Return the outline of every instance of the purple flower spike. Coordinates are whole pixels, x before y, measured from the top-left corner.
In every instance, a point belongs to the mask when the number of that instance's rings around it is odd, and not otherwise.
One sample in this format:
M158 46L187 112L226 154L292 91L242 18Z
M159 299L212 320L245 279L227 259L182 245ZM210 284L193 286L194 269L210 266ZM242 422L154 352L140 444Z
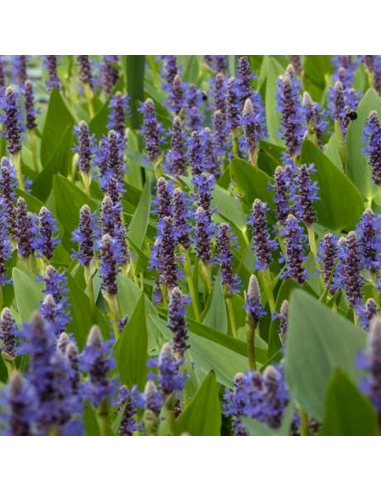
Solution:
M18 245L18 251L20 256L27 258L31 256L35 252L37 230L36 217L27 212L27 205L25 201L22 197L19 197L17 201L16 218L16 237Z
M333 76L333 81L335 82L338 80L343 84L344 88L350 88L353 82L354 74L358 65L358 63L354 59L354 55L335 55L333 58L333 63L336 69L336 71Z
M162 60L164 61L163 68L163 89L169 92L173 84L175 78L178 73L177 60L176 55L162 55Z
M43 317L45 321L49 323L57 336L64 332L67 326L71 320L67 312L63 309L61 305L57 305L53 298L51 295L47 295L42 302L39 308L39 312Z
M4 390L1 396L0 403L6 409L4 414L1 419L4 424L2 435L11 436L31 436L35 435L35 424L37 413L37 409L38 403L35 391L32 385L18 372L13 372L10 377L8 385Z
M261 297L260 290L257 278L254 274L250 278L250 280L246 296L246 303L245 308L248 314L250 323L255 330L261 318L267 314L263 307Z
M120 263L120 247L117 241L107 234L102 237L99 255L100 263L100 267L99 271L102 281L101 288L108 296L115 296L118 290L117 285L117 276L119 272L118 264Z
M202 142L200 133L195 131L191 133L189 138L188 151L188 157L191 167L191 173L193 178L194 178L201 174L203 169L203 157Z
M245 430L242 424L242 417L249 417L267 425L275 430L280 427L287 407L289 402L289 395L282 366L268 366L262 374L250 371L244 375L240 374L236 376L234 387L233 391L227 390L224 398L225 402L224 408L226 416L231 416L233 419L233 427L237 435L245 435Z
M369 157L369 164L372 168L372 178L375 185L380 186L381 184L381 126L377 111L372 111L369 115L367 122L364 128L364 132L363 139L366 143L364 150L364 154Z
M220 111L224 118L226 120L227 106L227 83L223 73L218 73L213 80L212 78L212 89L213 107L214 111Z
M240 100L238 94L238 90L237 83L236 79L233 77L229 79L227 89L227 118L229 130L233 132L240 126L241 122L241 113L242 109L240 105Z
M151 99L147 99L145 103L142 103L139 110L143 116L143 124L142 133L145 139L146 150L150 164L156 165L161 156L162 152L161 146L162 140L161 133L162 135L162 125L158 122L154 103Z
M56 247L61 241L53 235L58 231L58 228L56 222L52 214L46 207L42 207L39 214L39 220L38 235L36 245L36 249L40 255L44 257L49 261L53 257L54 251Z
M4 59L4 55L0 55L0 93L6 86L5 68Z
M265 270L269 268L272 260L272 251L276 249L276 240L271 240L269 230L266 214L268 210L267 204L264 203L258 199L255 199L252 212L250 224L252 226L253 234L253 245L256 256L256 270Z
M178 286L178 276L179 276L175 253L176 243L175 231L173 225L173 219L170 217L164 217L159 221L157 238L152 250L150 266L158 271L161 285L165 286L171 289Z
M60 90L61 86L60 80L58 74L58 68L57 55L45 55L44 66L47 71L47 78L46 85L49 91L56 89Z
M109 121L107 127L108 129L113 130L118 133L121 137L125 137L126 129L126 119L129 115L129 98L128 94L123 95L121 92L117 92L112 98L109 105L110 111Z
M135 385L130 392L126 386L122 386L119 392L119 396L117 406L118 411L122 413L122 418L118 433L119 433L119 436L133 436L135 432L141 430L136 420L138 407L142 406L143 402L137 387Z
M335 266L338 256L338 248L337 239L332 233L327 233L323 238L320 244L319 249L319 259L323 267L324 281L327 287L331 281L330 293L333 295L335 293L335 289L333 285L334 277L333 275Z
M10 154L14 155L22 151L22 147L21 140L23 131L25 129L22 123L22 115L19 102L19 93L8 87L4 93L0 96L0 107L4 112L0 119L0 123L3 123L4 127L4 131L0 135L6 139L7 143L7 147Z
M154 414L154 416L159 417L163 403L161 394L158 390L154 382L149 380L146 385L143 398L144 402L145 409Z
M274 175L274 185L271 187L274 191L274 201L276 205L276 212L277 222L284 223L288 216L292 211L292 209L289 204L289 194L291 185L290 184L291 169L289 165L282 167L280 166L276 168Z
M279 315L279 335L284 345L287 337L288 328L289 306L289 302L286 300L284 300L281 306L281 307Z
M238 67L237 88L238 92L238 96L240 103L240 109L242 112L246 100L251 98L252 92L252 81L256 78L252 72L249 61L246 57L242 56L239 60Z
M106 94L110 94L115 86L119 78L119 70L117 64L119 60L118 55L104 55L103 59L102 68L102 81L104 89Z
M356 308L361 303L363 279L361 275L361 252L357 234L354 232L350 232L345 240L342 238L339 242L339 254L340 262L338 266L338 272L342 277L342 281L349 304L352 309ZM341 269L339 267L341 263Z
M69 434L75 421L75 415L80 411L78 399L71 393L70 368L68 363L61 352L56 349L56 337L51 326L45 322L39 313L33 316L32 322L25 329L25 343L21 351L30 357L30 380L36 391L38 402L38 412L37 417L39 432L45 436L53 432L63 435Z
M245 396L244 391L244 374L238 373L235 377L233 387L233 391L227 390L224 396L224 413L226 417L231 417L232 423L232 429L234 436L246 436L248 435L244 425L241 419L244 415Z
M285 239L286 249L286 256L281 260L286 262L286 269L282 276L283 278L290 277L300 284L302 285L305 281L307 277L307 273L304 265L304 261L306 258L304 248L306 241L306 237L301 226L299 224L297 220L291 213L287 218L281 234Z
M215 146L215 153L217 157L223 157L228 147L228 141L229 133L226 122L226 118L220 110L216 110L213 115L213 138Z
M196 211L195 218L196 222L195 233L195 240L197 256L202 262L206 264L210 264L212 260L212 239L216 232L216 228L211 219L211 216L200 206Z
M94 253L99 235L99 228L97 222L97 215L93 213L88 205L84 205L80 211L79 227L73 232L72 240L78 243L78 251L73 254L74 257L78 259L79 263L85 266L88 266L94 257Z
M304 165L300 166L298 170L298 185L296 205L296 213L306 226L312 225L317 219L316 213L313 207L313 203L318 200L318 185L316 181L312 181L310 174L316 172L313 164L309 165L310 166Z
M82 84L86 84L92 88L93 86L93 79L91 67L91 63L89 57L89 55L78 55L77 57L77 61L79 69L79 78Z
M192 231L192 227L190 223L192 216L192 212L190 204L190 199L186 197L185 193L181 189L175 188L173 195L173 223L175 231L176 239L179 244L187 250L190 246L192 242L190 236Z
M110 130L106 139L106 136L101 140L96 157L96 163L99 168L101 177L100 188L105 192L109 190L111 180L115 178L119 193L123 193L124 189L125 159L124 153L126 141L121 135L113 130Z
M7 226L5 220L6 219L4 215L2 217L0 214L0 285L3 286L11 281L7 277L7 268L6 263L12 256L12 251L7 231Z
M185 304L187 300L183 298L181 291L177 286L171 292L168 313L168 327L173 334L173 351L182 359L186 351L190 347L188 341L189 335L188 337L187 323L185 319L186 313Z
M16 195L15 190L17 186L17 174L15 169L10 160L4 157L1 161L0 174L0 207L9 236L14 237L16 217L15 202Z
M4 308L1 314L0 321L0 351L12 357L16 357L16 347L17 341L18 331L17 327L10 310L8 308Z
M296 74L299 78L302 76L303 72L303 68L302 64L301 55L290 55L290 62Z
M214 176L205 172L195 177L192 181L195 187L196 194L197 204L204 209L204 210L210 217L214 211L212 207L212 191L215 184L215 180Z
M64 354L68 362L70 369L70 378L71 388L73 395L79 395L80 389L80 370L79 372L80 364L80 358L77 346L72 342L70 342L65 349Z
M366 352L360 355L358 362L359 369L366 370L367 374L360 384L360 387L364 394L369 396L379 415L381 415L381 321L379 317L377 317L372 320L369 331Z
M327 123L324 118L324 114L319 103L313 102L308 92L305 92L303 98L303 107L307 128L308 133L312 139L316 139L316 143L321 149L323 145L323 136L327 129Z
M359 318L359 325L363 327L365 331L369 331L369 328L372 321L378 315L379 311L377 304L374 299L370 298L366 302L364 306L360 306L356 309L356 313Z
M173 121L171 133L172 140L171 141L171 148L168 152L166 156L166 167L169 173L175 177L186 175L187 171L186 141L186 134L182 126L181 120L177 115Z
M224 73L227 71L228 67L228 62L227 55L204 55L203 58L205 63L209 68L211 70L217 73Z
M210 173L212 175L217 178L221 175L221 166L216 154L215 147L214 136L212 132L209 128L205 128L201 133L203 157L203 162L202 167L204 172Z
M157 375L159 389L161 393L164 403L169 396L173 393L183 391L185 383L185 377L179 370L182 363L182 359L176 359L174 355L170 343L165 343L162 348L158 358L156 361L151 361L150 365L158 368L158 377Z
M278 110L281 114L281 135L285 142L287 148L288 156L293 157L299 155L305 131L305 126L303 112L300 97L300 83L296 77L294 69L289 65L285 75L279 78L278 83L277 102L278 100Z
M115 366L112 356L111 341L107 342L103 341L99 328L95 326L92 328L88 337L86 346L80 358L81 369L89 375L89 381L84 384L83 390L84 396L90 400L94 407L98 407L106 400L110 399L117 389L117 383L114 378L110 378L109 373Z
M45 274L41 279L45 284L43 292L45 296L51 294L56 304L62 306L65 308L69 307L67 294L68 294L67 280L64 273L59 273L55 268L51 266L47 266Z
M27 80L24 85L24 95L25 105L26 123L26 127L28 130L32 130L37 127L36 118L37 112L35 108L34 92L33 85L31 81Z
M27 69L28 55L14 55L13 58L14 71L17 84L21 87L24 85L28 77L27 76Z
M81 121L78 126L74 126L74 132L77 137L77 143L73 150L78 153L78 157L79 155L77 166L79 171L87 176L89 174L91 169L93 157L95 149L94 141L94 137L90 135L89 128L85 121Z
M369 207L363 214L359 223L356 229L356 231L360 248L362 260L362 267L370 270L371 272L376 273L381 267L381 235L380 231L381 223L381 217L375 214Z
M204 126L204 116L202 112L203 94L201 90L197 88L194 84L190 84L186 89L185 96L185 104L184 108L185 114L185 124L187 128L190 132L196 131L200 131Z
M350 122L357 118L356 110L358 105L358 95L354 89L344 89L343 85L339 80L330 88L329 95L329 109L331 117L340 124L340 126L343 136L345 136Z
M173 208L172 199L173 201L173 184L171 181L167 181L162 177L157 180L157 197L155 203L156 212L159 218L170 217L172 216Z
M184 106L185 87L181 79L180 75L177 74L174 79L169 94L169 106L171 110L174 114L179 115Z
M375 88L376 92L380 92L381 86L381 59L380 55L362 55L361 60L364 64L369 75L370 79L370 85Z
M245 141L246 145L249 155L251 161L253 165L256 164L256 154L258 145L265 135L263 127L263 115L262 111L255 111L254 106L250 98L245 101L245 102L242 114L242 124L244 128Z
M233 238L229 225L225 223L220 225L217 240L218 257L221 268L221 279L223 287L225 288L228 294L239 291L241 287L241 283L238 275L233 273L232 264L233 255L231 249Z

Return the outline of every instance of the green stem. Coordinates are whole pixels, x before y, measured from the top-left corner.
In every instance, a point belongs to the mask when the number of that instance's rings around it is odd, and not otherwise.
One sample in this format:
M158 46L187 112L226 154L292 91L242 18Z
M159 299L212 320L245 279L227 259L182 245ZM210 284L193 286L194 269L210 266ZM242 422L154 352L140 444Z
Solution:
M274 314L276 310L276 305L273 293L272 284L271 274L269 270L270 269L266 269L261 271L261 275L265 290L270 309L272 315L273 314Z
M19 187L21 191L25 191L25 186L21 165L21 153L19 152L13 156L13 160L16 171L17 171L17 175Z
M200 320L200 315L198 303L198 297L195 289L192 272L192 265L190 255L188 250L185 250L185 260L184 264L185 274L187 279L188 287L190 295L192 302L192 306L195 318L198 323Z
M257 369L256 363L255 344L255 328L249 320L246 327L247 347L248 356L249 364L249 368L254 371Z
M204 280L205 284L207 288L208 293L211 294L213 287L211 275L211 270L210 265L208 265L203 262L201 262L201 273Z
M95 112L93 102L93 92L89 84L85 84L84 87L85 95L88 107L90 118L93 119L95 115Z
M312 227L313 226L307 226L308 238L311 250L315 260L318 258L316 241L315 237L315 233Z
M90 304L90 311L93 319L94 321L95 307L95 299L94 288L92 279L90 263L89 265L85 265L84 269L86 286L87 286L87 290Z
M80 172L85 191L86 194L90 196L91 182L91 176L87 173ZM74 177L73 180L74 182Z
M231 296L230 295L226 295L225 297L227 309L231 327L232 335L235 339L237 336L237 331L235 318L234 313L234 309Z
M35 129L28 130L28 137L32 154L33 160L34 168L37 174L39 173L39 162L37 148L35 136L35 131Z
M347 159L346 150L346 143L341 129L340 122L336 120L335 121L334 126L337 144L338 145L338 149L344 172L346 172L346 157Z
M239 141L238 136L234 133L236 132L232 132L232 145L233 153L234 157L238 158L240 157L239 148Z
M101 435L102 436L110 436L111 434L110 422L109 417L109 406L108 401L106 398L100 405L97 410L97 419Z
M119 318L119 306L118 299L116 295L108 295L107 293L103 293L107 301L109 307L112 320L113 328L116 341L118 340L120 335L119 330L118 320Z
M3 292L3 288L0 284L0 312L1 312L4 306L3 307L4 301Z
M308 415L305 411L300 408L299 410L300 418L300 423L301 421L300 428L300 432L302 436L308 436L310 435L309 426L309 420Z
M4 352L1 353L1 354L3 362L6 367L8 375L9 378L16 369L16 365L15 358Z

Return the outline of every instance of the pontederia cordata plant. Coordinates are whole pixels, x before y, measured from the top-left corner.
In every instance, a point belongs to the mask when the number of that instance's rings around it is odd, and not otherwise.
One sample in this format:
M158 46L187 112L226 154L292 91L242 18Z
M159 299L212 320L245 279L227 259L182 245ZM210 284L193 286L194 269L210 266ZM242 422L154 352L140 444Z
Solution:
M0 434L14 436L183 436L221 436L379 435L381 431L381 133L381 55L243 55L141 56L119 55L0 55Z

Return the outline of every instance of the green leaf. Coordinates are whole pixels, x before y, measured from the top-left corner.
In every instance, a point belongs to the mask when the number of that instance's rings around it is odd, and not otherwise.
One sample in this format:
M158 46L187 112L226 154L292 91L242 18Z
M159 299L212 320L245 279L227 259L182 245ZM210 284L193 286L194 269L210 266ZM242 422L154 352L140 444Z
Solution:
M13 268L12 275L13 282L15 293L15 300L20 317L22 321L29 321L33 313L38 310L43 294L43 284L36 282L36 279L28 275L17 268Z
M368 398L361 394L353 382L339 369L335 371L330 380L328 388L325 406L323 426L321 434L325 436L373 436L378 435L378 420L376 411Z
M51 161L61 143L63 134L67 129L75 124L75 120L67 107L63 98L58 90L54 89L51 94L43 131L41 145L41 160L44 167L48 165Z
M289 388L294 399L312 417L322 422L324 414L324 399L329 380L336 369L342 368L355 383L359 377L359 372L356 368L356 359L359 353L364 346L366 337L362 329L353 325L346 319L328 308L303 291L297 289L292 293L289 312L289 329L287 339L285 358L286 375Z
M190 436L220 436L221 426L221 409L216 378L213 372L210 372L203 382L197 393L190 403L186 407L176 422L175 426L177 436L187 432Z
M130 388L137 384L139 389L143 390L146 382L147 368L147 353L148 341L146 320L145 311L145 297L143 292L132 316L117 342L115 349L115 355L117 363L117 367L122 382Z
M143 245L146 234L150 217L152 196L151 195L151 185L150 180L147 180L145 184L141 198L138 206L132 219L130 223L129 230L127 235L140 249Z
M204 319L203 318L203 323L208 326L224 333L227 333L228 329L228 319L226 309L222 284L220 275L219 275L215 282L213 290L211 303L208 311Z
M380 97L374 89L369 89L359 104L357 111L358 118L350 124L347 133L347 172L349 177L365 197L369 200L378 195L377 187L373 184L371 167L368 163L364 153L363 130L370 112L375 109L381 118L381 104Z
M247 357L240 355L236 352L209 339L196 335L191 332L189 338L191 347L190 351L192 358L196 365L206 372L213 371L216 373L217 380L222 384L228 387L232 387L235 375L239 372L245 372L248 368L248 364ZM166 325L165 321L153 316L150 316L151 321L164 336L168 340L172 340L172 334ZM208 329L224 337L226 336L216 331Z
M32 187L33 193L39 198L44 201L47 199L51 190L54 176L58 174L67 175L69 169L71 165L73 154L72 150L74 139L72 128L72 125L68 125L62 132L62 137L50 161L46 165L42 171L37 177L33 183Z
M279 135L279 131L281 118L280 113L277 109L277 96L278 84L277 84L279 76L284 74L285 70L273 57L270 57L267 68L265 104L268 132L272 142L279 145L283 145L282 141Z
M213 204L217 209L219 215L223 217L230 222L236 227L240 230L245 230L247 225L246 215L243 213L241 204L239 200L231 195L232 194L219 186L216 185L213 190L212 194L213 200Z
M231 167L230 165L232 179L236 184L242 194L247 205L251 207L255 198L258 198L267 203L272 208L273 194L271 190L269 190L269 186L272 182L272 179L265 173L258 168L249 164L246 160L236 158L231 161Z
M311 178L317 182L319 187L319 200L314 204L318 217L318 223L334 231L349 230L356 225L364 209L364 205L361 195L350 180L325 156L321 150L308 140L305 140L302 147L301 162L307 164L311 163L315 164L316 173L311 175Z
M139 102L143 101L144 95L144 85L145 63L145 55L122 55L122 62L123 70L126 82L127 91L130 97L131 117L131 124L133 129L139 128L140 120L138 110Z
M67 275L68 285L68 294L70 306L70 312L72 319L67 329L68 333L72 333L76 340L80 349L84 347L91 328L96 323L102 331L102 334L106 339L109 335L109 325L100 311L96 307L94 318L91 314L89 299L81 287L77 283L75 279L71 275Z

